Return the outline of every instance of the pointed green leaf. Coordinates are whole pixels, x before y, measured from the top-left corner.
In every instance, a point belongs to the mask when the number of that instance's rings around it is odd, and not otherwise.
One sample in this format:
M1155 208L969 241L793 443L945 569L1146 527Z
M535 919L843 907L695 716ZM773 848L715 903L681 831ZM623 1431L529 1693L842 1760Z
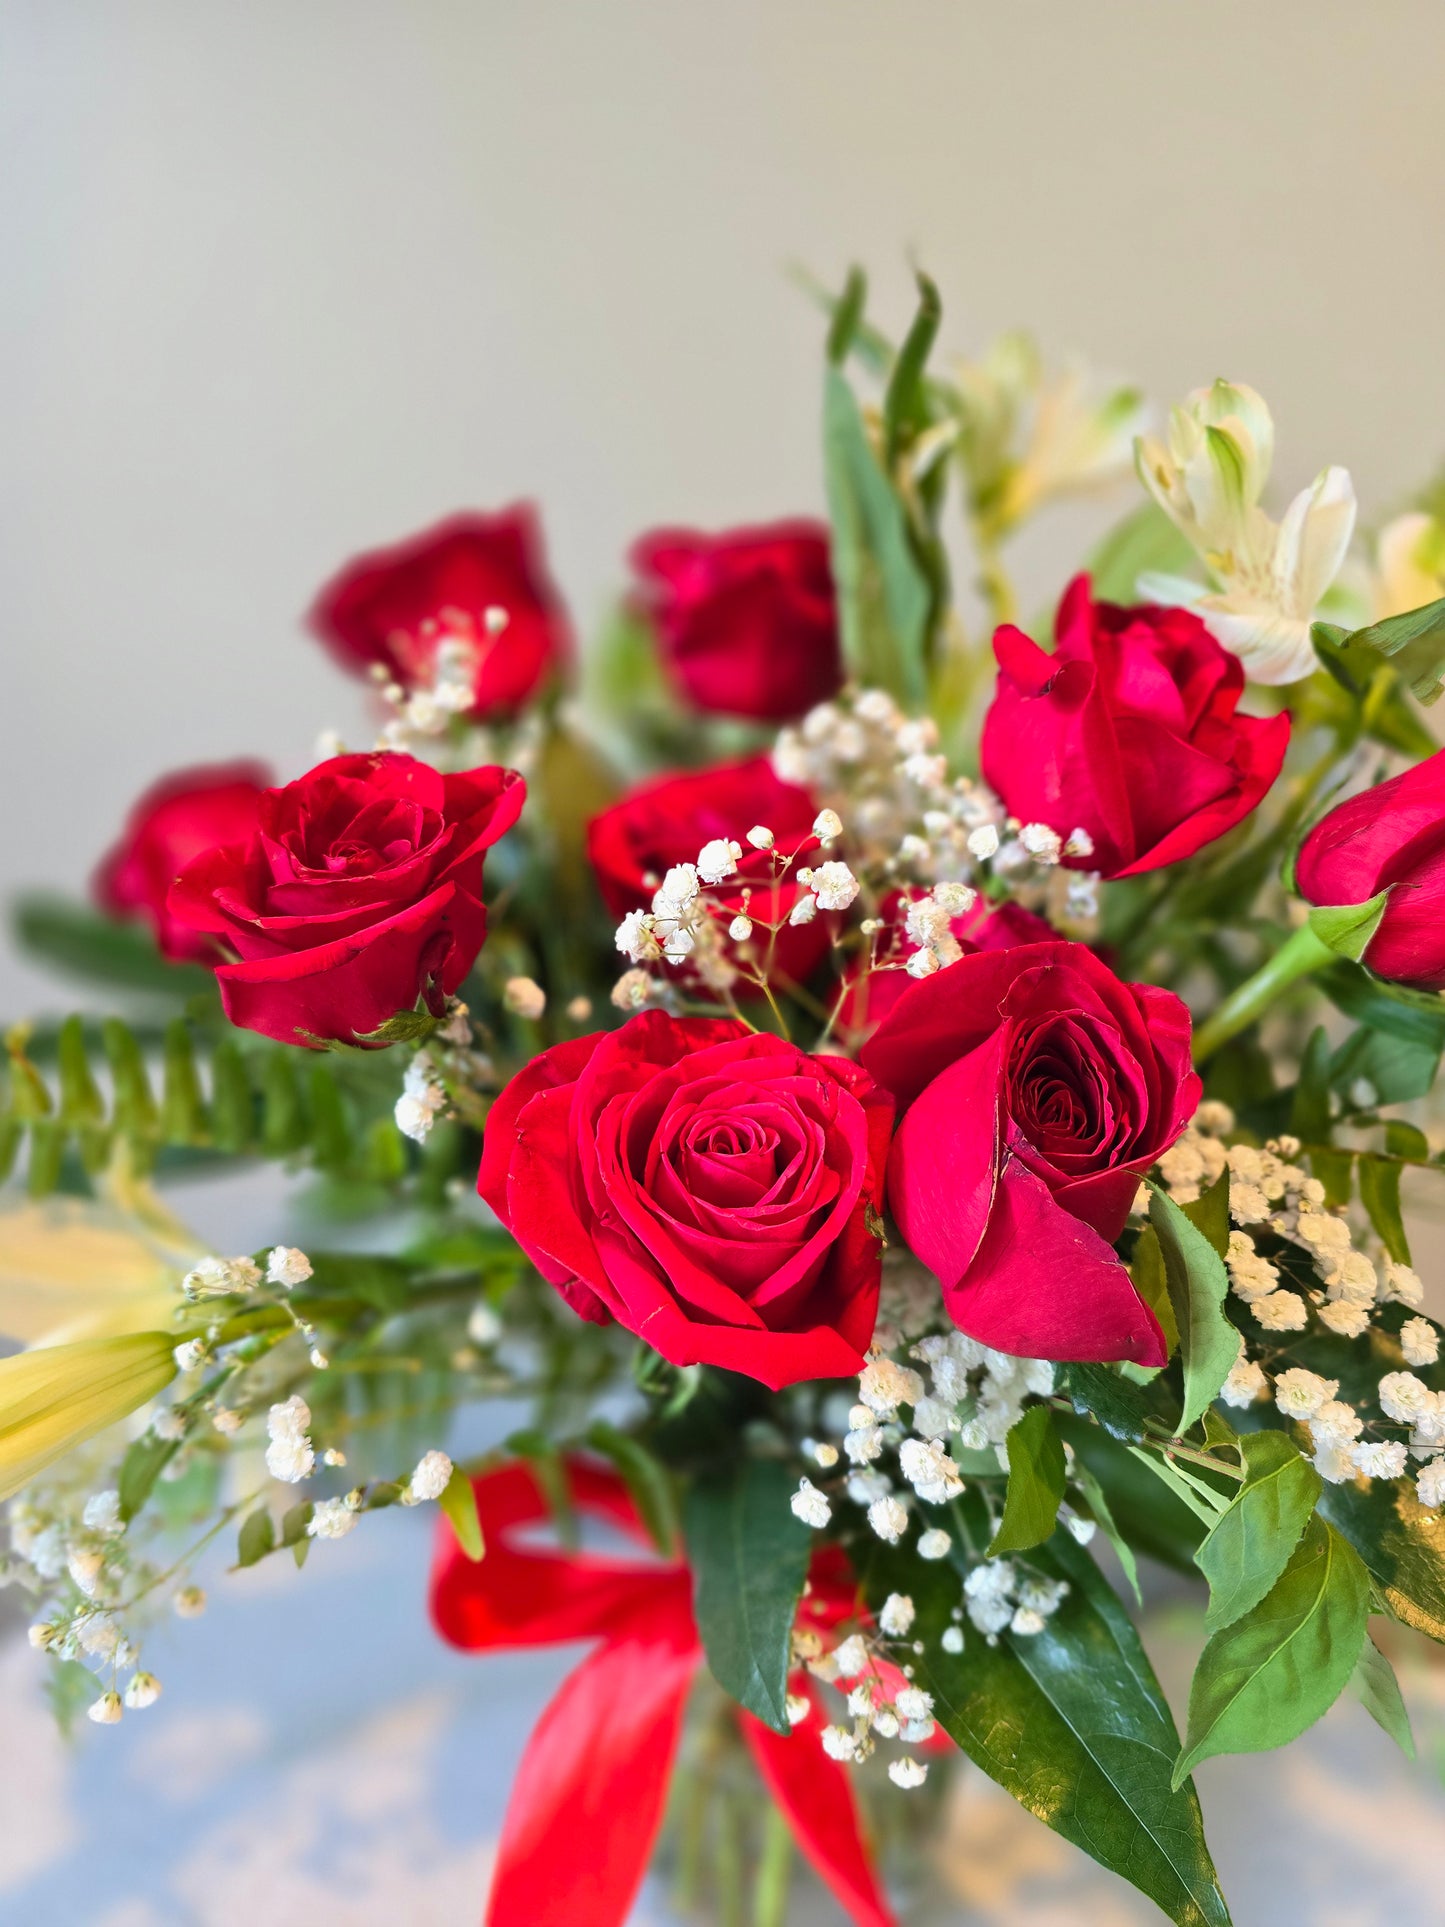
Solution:
M1169 1356L1173 1357L1179 1346L1179 1331L1168 1289L1162 1254L1157 1236L1151 1226L1144 1226L1140 1232L1129 1266L1131 1279L1140 1297L1158 1321L1164 1336Z
M624 1478L640 1518L656 1550L665 1557L676 1556L678 1525L676 1501L670 1474L653 1452L640 1440L601 1420L591 1427L585 1437L589 1446L610 1460Z
M1373 1480L1366 1487L1354 1482L1327 1487L1319 1502L1319 1510L1352 1545L1375 1578L1390 1612L1402 1623L1445 1645L1445 1551L1438 1528L1439 1512L1419 1506L1411 1481Z
M934 1717L972 1760L1032 1814L1147 1895L1179 1927L1227 1927L1229 1915L1209 1856L1194 1788L1171 1790L1168 1774L1178 1742L1172 1717L1129 1616L1087 1553L1062 1532L1027 1560L1030 1570L1067 1582L1070 1590L1038 1636L1000 1635L995 1646L968 1629L963 1652L949 1655L940 1645L970 1557L961 1553L956 1564L921 1561L908 1545L891 1552L870 1590L876 1608L890 1589L909 1593L917 1609L914 1631L926 1650L913 1658L917 1683L934 1697ZM953 1509L953 1521L973 1558L981 1554L988 1524L969 1496Z
M240 1529L238 1537L237 1565L242 1568L254 1565L273 1550L276 1542L274 1524L270 1511L264 1505L247 1517Z
M1236 1496L1202 1542L1195 1559L1211 1585L1205 1628L1212 1633L1232 1623L1264 1598L1290 1560L1323 1488L1319 1474L1301 1455L1290 1438L1282 1432L1266 1431L1242 1436L1238 1442L1247 1475Z
M1239 1354L1239 1335L1223 1310L1229 1280L1222 1259L1209 1240L1163 1190L1151 1183L1149 1213L1164 1259L1167 1287L1179 1330L1184 1379L1184 1406L1180 1421L1180 1432L1187 1431L1212 1403Z
M1333 906L1315 906L1310 909L1308 920L1311 930L1326 946L1344 958L1358 962L1378 928L1388 902L1389 887L1360 904Z
M1214 1184L1197 1199L1182 1204L1180 1208L1192 1224L1201 1231L1222 1259L1227 1254L1231 1227L1229 1209L1230 1174L1227 1165Z
M176 1018L166 1027L163 1048L163 1093L161 1111L161 1129L166 1142L172 1145L192 1145L201 1142L207 1134L207 1121L190 1031L184 1019Z
M1149 1412L1148 1402L1143 1392L1108 1366L1071 1362L1057 1368L1057 1388L1069 1398L1077 1412L1094 1417L1112 1437L1135 1444L1143 1437ZM1151 1231L1149 1236L1157 1254L1158 1246Z
M1396 615L1350 633L1348 643L1369 648L1391 661L1419 701L1428 706L1437 700L1445 687L1445 597L1413 610Z
M1123 1537L1115 1521L1105 1493L1096 1476L1082 1461L1076 1461L1071 1476L1078 1487L1093 1520L1109 1541L1132 1589L1136 1603L1142 1607L1142 1592L1139 1584L1137 1562L1133 1549Z
M1360 1197L1374 1228L1392 1259L1401 1264L1409 1265L1411 1261L1408 1239L1402 1215L1400 1190L1402 1167L1397 1163L1360 1152L1357 1161Z
M1065 1459L1049 1407L1035 1404L1010 1429L1007 1436L1008 1482L1002 1518L988 1550L989 1556L1026 1550L1043 1543L1053 1534L1065 1488Z
M127 1523L137 1515L143 1507L162 1471L179 1450L179 1442L165 1440L148 1431L129 1445L122 1460L118 1481L120 1518Z
M941 301L937 287L929 277L921 273L916 276L919 295L919 309L900 348L885 391L883 412L885 446L889 463L894 463L907 445L929 426L929 413L925 379L926 365L941 323Z
M824 421L825 467L832 532L831 557L845 660L851 675L865 686L887 689L908 709L921 708L926 694L925 661L932 598L928 578L913 548L906 509L872 448L854 392L837 366L826 371Z
M101 1124L105 1111L103 1096L90 1068L81 1017L73 1014L62 1022L57 1039L59 1084L59 1117L69 1127Z
M454 1466L451 1476L437 1502L450 1523L463 1554L473 1562L481 1561L485 1548L473 1482L460 1468Z
M1408 1714L1394 1669L1367 1633L1351 1683L1352 1689L1375 1721L1412 1761L1416 1756L1416 1749Z
M1177 1786L1201 1760L1220 1754L1269 1750L1296 1738L1328 1710L1354 1673L1365 1635L1371 1585L1365 1567L1348 1543L1316 1515L1274 1587L1255 1607L1211 1637L1198 1663L1191 1689L1187 1736L1173 1775Z
M789 1510L794 1482L784 1464L743 1458L721 1474L696 1481L688 1492L684 1508L684 1525L698 1627L712 1675L731 1696L780 1734L790 1731L785 1710L793 1623L811 1555L811 1535Z

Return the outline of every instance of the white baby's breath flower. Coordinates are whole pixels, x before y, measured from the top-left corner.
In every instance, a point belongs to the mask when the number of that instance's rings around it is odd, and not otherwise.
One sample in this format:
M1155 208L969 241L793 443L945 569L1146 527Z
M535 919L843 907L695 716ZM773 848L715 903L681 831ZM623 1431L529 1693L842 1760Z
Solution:
M1350 1449L1355 1467L1369 1478L1393 1478L1401 1476L1406 1468L1408 1454L1406 1446L1398 1442L1362 1442L1354 1443Z
M843 827L842 821L836 812L830 808L824 808L817 814L812 827L813 835L825 846L842 835Z
M927 1764L911 1756L907 1756L891 1761L888 1768L889 1779L896 1785L905 1790L919 1787L926 1781L928 1770Z
M662 948L654 928L652 914L636 908L627 914L618 925L615 934L615 947L635 964L658 960L662 953Z
M313 1266L305 1252L297 1248L278 1245L271 1250L268 1256L266 1278L269 1283L283 1289L291 1289L309 1280L313 1274Z
M1418 1501L1423 1505L1437 1508L1445 1504L1445 1457L1436 1457L1423 1466L1417 1474L1416 1487Z
M502 999L504 1007L511 1013L529 1021L539 1020L545 1012L547 1001L546 993L532 978L525 976L513 976L505 981Z
M203 1588L195 1585L189 1585L178 1590L174 1595L172 1601L173 1609L180 1618L195 1618L204 1613L208 1599Z
M125 1706L133 1710L142 1710L154 1705L161 1695L161 1684L152 1673L138 1670L128 1682L124 1697Z
M740 942L746 941L752 935L753 927L751 919L745 914L739 913L731 920L728 930L728 935L733 941Z
M1400 1334L1400 1341L1407 1364L1414 1366L1427 1366L1435 1363L1439 1355L1439 1330L1428 1318L1414 1317L1404 1322Z
M705 844L699 854L696 866L697 872L702 881L709 884L720 883L736 873L741 850L739 843L723 838L715 838Z
M754 825L747 833L747 841L754 848L764 852L769 851L774 847L775 837L770 828L762 825Z
M414 1502L435 1501L441 1497L453 1475L453 1462L446 1453L434 1449L427 1452L418 1463L410 1479L408 1490Z
M798 927L811 923L815 919L818 908L818 899L811 891L805 891L797 899L793 905L788 918L789 926Z
M317 1502L306 1530L310 1536L322 1539L340 1539L351 1531L357 1522L358 1512L342 1498L334 1498Z
M907 1511L901 1502L892 1496L878 1498L868 1508L867 1515L869 1526L876 1535L890 1544L897 1544L907 1527Z
M792 1512L801 1522L813 1529L821 1529L829 1523L831 1516L831 1509L827 1496L819 1490L804 1476L800 1481L798 1491L792 1495L790 1502Z
M1303 1368L1292 1368L1278 1374L1275 1381L1275 1402L1281 1412L1292 1418L1309 1418L1331 1399L1338 1390L1338 1381L1325 1379Z
M915 1607L911 1596L891 1592L879 1612L879 1628L889 1638L902 1638L909 1632L915 1617Z
M120 1696L112 1690L105 1693L87 1708L87 1717L93 1722L99 1724L111 1724L119 1722L123 1716L122 1703Z

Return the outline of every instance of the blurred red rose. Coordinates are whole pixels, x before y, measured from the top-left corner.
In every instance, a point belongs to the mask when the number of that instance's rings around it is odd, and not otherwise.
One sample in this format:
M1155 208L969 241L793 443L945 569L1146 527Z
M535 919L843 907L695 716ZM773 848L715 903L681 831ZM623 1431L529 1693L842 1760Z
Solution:
M309 626L343 664L359 672L380 662L406 687L432 683L437 648L446 641L461 642L476 655L474 717L487 720L515 713L571 660L572 644L564 606L547 572L539 523L530 505L518 505L492 515L459 514L404 542L357 556L321 591L308 615ZM485 617L491 608L505 611L506 625L493 634Z
M1057 941L969 955L904 991L860 1058L896 1099L902 1114L889 1159L888 1204L906 1244L940 1280L949 1314L968 1335L1013 1355L1059 1360L1166 1362L1163 1334L1111 1246L1124 1228L1140 1177L1179 1136L1198 1106L1201 1085L1190 1063L1190 1019L1185 1005L1164 989L1123 983L1082 944Z
M774 881L781 866L774 857L789 858L818 847L812 828L818 808L806 789L779 779L766 756L668 776L644 784L590 821L587 851L609 912L620 919L634 909L647 908L670 867L695 863L704 845L720 838L740 845L736 875L707 894L729 919L745 908L744 890L752 891L746 907L754 922L782 924L772 951L772 975L803 983L812 973L830 944L831 921L825 914L796 927L785 921L807 887L793 880L798 864L782 882ZM758 927L749 944L728 946L731 953L752 954L761 965L769 954L768 932ZM772 852L755 850L746 840L753 826L770 828L776 841Z
M1003 625L993 640L999 668L996 694L985 719L981 749L984 777L1016 818L1049 826L1065 840L1078 828L1091 838L1092 851L1064 858L1067 864L1113 877L1133 875L1178 862L1231 829L1256 807L1280 771L1291 730L1287 714L1261 719L1235 713L1245 684L1242 663L1215 640L1198 617L1183 609L1094 603L1086 575L1071 582L1059 608L1056 652L1050 656L1015 626Z
M215 969L223 1004L232 1023L294 1044L316 1039L355 1042L425 995L434 1008L460 984L482 945L487 925L481 894L485 852L518 820L526 792L520 775L494 766L446 776L406 755L377 752L331 758L294 783L261 792L254 826L243 837L199 855L184 869L169 893L169 914L192 931L209 935L238 958Z
M1380 977L1428 991L1445 990L1445 751L1440 751L1408 770L1336 806L1309 832L1294 866L1296 887L1305 899L1318 907L1365 903L1388 887L1390 897L1361 960Z
M875 1329L882 1247L869 1222L879 1208L893 1106L867 1073L847 1059L809 1055L783 1040L732 1021L675 1018L653 1011L618 1029L555 1045L528 1064L497 1097L487 1120L477 1189L541 1272L582 1316L600 1323L614 1319L676 1365L712 1364L770 1385L855 1374Z
M167 909L167 895L178 874L195 856L212 847L246 837L256 822L258 798L273 778L264 763L246 760L225 764L193 766L169 774L147 789L132 807L120 839L99 864L92 880L92 892L103 909L118 917L140 917L150 924L162 953L174 961L216 962L218 952L214 941L177 920Z
M639 600L653 622L666 668L685 698L699 710L776 723L792 719L835 694L843 680L827 527L810 521L787 521L710 536L687 530L659 530L637 541L629 557L643 584Z

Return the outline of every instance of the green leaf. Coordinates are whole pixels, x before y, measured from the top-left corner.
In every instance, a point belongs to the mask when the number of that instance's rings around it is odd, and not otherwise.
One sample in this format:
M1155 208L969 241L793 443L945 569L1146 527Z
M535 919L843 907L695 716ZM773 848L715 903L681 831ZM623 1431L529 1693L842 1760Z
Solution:
M1137 1463L1146 1468L1153 1477L1164 1485L1210 1529L1227 1507L1229 1500L1200 1477L1184 1468L1179 1462L1160 1453L1131 1445L1128 1450Z
M1207 1237L1159 1187L1150 1183L1149 1219L1158 1237L1165 1266L1167 1288L1179 1330L1184 1382L1184 1402L1179 1429L1186 1432L1212 1403L1239 1354L1240 1337L1223 1310L1229 1282L1223 1261Z
M1345 1041L1330 1061L1330 1084L1343 1095L1348 1110L1374 1109L1377 1105L1404 1102L1427 1095L1434 1085L1441 1054L1437 1048L1374 1029L1362 1028ZM1362 1082L1369 1087L1369 1094L1362 1098L1356 1087Z
M463 1554L475 1563L483 1558L485 1547L473 1482L460 1467L455 1467L437 1502L450 1523Z
M832 315L826 346L827 359L831 365L841 366L852 349L862 323L867 294L867 282L863 271L855 265L849 269L842 293L832 305Z
M1329 1038L1324 1026L1320 1025L1313 1030L1307 1043L1291 1103L1290 1132L1309 1145L1328 1145L1331 1135L1329 1053Z
M1110 1542L1133 1592L1137 1604L1142 1606L1142 1593L1139 1583L1136 1557L1132 1548L1124 1538L1115 1521L1108 1500L1098 1479L1086 1465L1076 1460L1071 1475L1080 1492L1094 1522Z
M1335 1006L1356 1022L1440 1053L1445 1047L1445 996L1389 984L1376 978L1359 965L1341 961L1320 974L1318 981Z
M1445 597L1416 609L1387 618L1350 633L1347 641L1356 648L1367 648L1390 661L1422 704L1432 705L1445 689Z
M246 1150L252 1142L255 1125L255 1109L243 1055L238 1045L232 1039L223 1039L216 1049L212 1061L212 1131L217 1149L234 1154Z
M1211 1637L1200 1658L1192 1683L1187 1736L1173 1775L1176 1786L1202 1760L1219 1754L1269 1750L1297 1737L1332 1705L1354 1672L1365 1636L1370 1590L1366 1568L1347 1542L1316 1515L1277 1582L1257 1605Z
M1316 654L1328 673L1352 701L1347 712L1356 729L1414 758L1429 757L1439 746L1412 707L1395 669L1373 649L1353 643L1346 631L1327 623L1315 623L1310 631ZM1349 737L1341 730L1342 739L1347 743Z
M1183 1203L1180 1207L1186 1218L1203 1234L1222 1260L1227 1254L1231 1228L1229 1208L1230 1173L1227 1165L1214 1184L1197 1199Z
M207 1120L189 1027L183 1018L175 1018L166 1028L163 1049L163 1093L161 1111L161 1127L165 1140L172 1145L186 1145L200 1143L207 1135Z
M1056 1413L1056 1425L1067 1442L1073 1447L1076 1463L1084 1466L1099 1480L1120 1530L1132 1547L1174 1570L1195 1578L1194 1555L1207 1527L1190 1508L1171 1491L1163 1488L1148 1465L1140 1463L1130 1446L1111 1437L1100 1428L1070 1414Z
M314 1514L314 1505L309 1501L301 1501L289 1508L282 1517L281 1525L280 1546L293 1548L306 1541L310 1523Z
M170 963L162 957L148 931L136 924L122 924L89 909L58 898L31 896L20 899L13 912L13 928L18 944L26 953L73 975L121 987L182 999L213 990L212 974L199 965Z
M238 1535L237 1566L244 1568L255 1564L275 1548L276 1541L274 1524L270 1510L263 1506L248 1516L242 1525Z
M1007 1433L1008 1479L1003 1515L988 1549L989 1556L1026 1550L1043 1543L1054 1533L1065 1487L1065 1458L1048 1406L1036 1405L1028 1409Z
M1361 1152L1357 1159L1360 1197L1374 1228L1392 1259L1405 1266L1411 1263L1410 1249L1402 1214L1400 1193L1402 1168L1398 1163Z
M1416 1749L1408 1714L1394 1669L1367 1633L1350 1685L1370 1715L1410 1760L1416 1759Z
M1358 962L1378 928L1389 899L1389 887L1360 904L1329 906L1312 906L1307 920L1312 931L1327 947L1346 959Z
M1157 504L1150 499L1111 530L1089 556L1085 563L1096 599L1124 604L1136 603L1139 599L1138 580L1145 573L1178 575L1187 572L1194 564L1194 551L1185 537Z
M353 1033L360 1045L384 1045L396 1042L419 1042L431 1036L441 1020L423 1008L399 1011L370 1033Z
M785 1710L793 1623L811 1555L811 1535L790 1512L794 1483L786 1466L776 1461L741 1459L721 1474L696 1481L687 1494L684 1510L685 1538L694 1579L696 1619L710 1670L720 1686L773 1730L785 1734L790 1731Z
M1164 1336L1169 1357L1173 1357L1179 1347L1179 1329L1169 1294L1161 1247L1152 1226L1144 1226L1139 1234L1129 1266L1132 1281L1140 1297L1158 1321Z
M671 1475L653 1452L638 1439L603 1421L596 1421L586 1434L586 1444L609 1460L623 1476L644 1527L657 1552L668 1558L676 1555L679 1524Z
M970 1759L1036 1817L1134 1885L1181 1927L1227 1927L1229 1916L1206 1846L1194 1789L1171 1790L1168 1774L1178 1742L1171 1714L1129 1616L1087 1553L1062 1532L1027 1560L1031 1570L1068 1582L1069 1592L1036 1637L1001 1636L993 1647L970 1631L962 1654L950 1655L938 1643L958 1597L959 1575L968 1561L928 1563L903 1546L878 1563L874 1605L890 1590L907 1591L917 1607L916 1632L926 1651L913 1659L917 1682L934 1697L934 1716ZM952 1511L973 1556L981 1553L988 1523L967 1498Z
M72 1014L61 1024L57 1040L59 1084L59 1114L61 1122L72 1128L103 1123L105 1113L104 1099L90 1068L81 1017Z
M1353 1546L1377 1582L1386 1605L1397 1620L1445 1645L1445 1552L1438 1529L1439 1512L1420 1506L1409 1481L1374 1480L1364 1487L1354 1482L1328 1486L1319 1501L1319 1511Z
M1140 1390L1109 1367L1075 1362L1058 1367L1056 1375L1059 1390L1069 1398L1077 1412L1094 1417L1113 1438L1136 1444L1143 1437L1149 1412L1148 1402Z
M102 1021L102 1042L110 1068L114 1095L114 1122L129 1137L151 1136L158 1130L158 1116L140 1045L133 1032L120 1019L108 1017Z
M143 1508L161 1472L179 1450L179 1442L164 1440L148 1431L130 1444L123 1457L117 1483L120 1517L128 1524Z
M287 1047L266 1051L262 1058L262 1086L263 1108L262 1139L264 1149L269 1156L282 1157L301 1148L306 1140L306 1126L296 1074L295 1053Z
M824 437L826 481L832 529L831 557L845 660L851 675L866 687L884 688L910 710L921 708L926 694L925 669L932 596L928 578L913 548L906 509L872 449L854 392L839 370L831 365L825 375Z
M929 426L930 415L924 371L941 323L941 302L938 289L929 277L921 273L916 276L920 306L898 353L885 390L883 414L885 448L889 465L895 463L911 442Z
M1205 1628L1212 1633L1234 1622L1264 1598L1289 1562L1311 1516L1323 1484L1318 1474L1283 1432L1267 1431L1243 1435L1238 1442L1246 1475L1237 1495L1201 1543L1195 1559L1210 1584L1210 1600Z

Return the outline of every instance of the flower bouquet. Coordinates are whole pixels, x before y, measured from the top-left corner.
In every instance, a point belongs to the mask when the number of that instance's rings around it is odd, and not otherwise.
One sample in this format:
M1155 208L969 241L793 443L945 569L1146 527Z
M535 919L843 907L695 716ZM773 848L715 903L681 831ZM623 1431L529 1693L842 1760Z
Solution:
M1443 1162L1428 1133L1445 1019L1445 764L1424 718L1445 677L1445 504L1438 490L1359 543L1349 475L1331 467L1274 520L1264 507L1274 427L1257 393L1222 381L1187 398L1153 440L1137 396L1046 374L1022 337L945 366L932 284L899 346L872 324L856 273L827 310L824 440L829 522L645 536L614 623L579 657L530 510L464 516L351 564L315 599L310 629L376 692L379 739L282 782L253 762L175 773L138 801L96 876L97 910L30 900L17 924L32 952L103 983L116 1015L12 1028L1 1130L11 1291L0 1371L0 1489L10 1500L5 1579L27 1589L58 1712L112 1724L159 1696L143 1647L155 1614L203 1607L193 1562L218 1539L236 1566L315 1553L391 1505L439 1507L431 1612L441 1637L473 1651L592 1641L537 1725L514 1788L488 1907L495 1927L611 1927L625 1918L665 1816L684 1895L781 1922L794 1842L854 1923L890 1923L908 1903L907 1840L959 1752L1181 1924L1227 1921L1190 1774L1200 1760L1284 1744L1349 1692L1407 1749L1410 1725L1387 1653L1406 1629L1445 1641L1445 1378L1401 1214L1402 1176ZM242 1254L205 1252L170 1211L181 1177L265 1158L305 1174L306 1239ZM1008 565L1016 531L1057 498L1126 472L1131 453L1144 493L1048 609L1020 612ZM1195 1579L1206 1641L1176 1724L1125 1605L1145 1556ZM488 1399L507 1412L464 1454L451 1421Z

